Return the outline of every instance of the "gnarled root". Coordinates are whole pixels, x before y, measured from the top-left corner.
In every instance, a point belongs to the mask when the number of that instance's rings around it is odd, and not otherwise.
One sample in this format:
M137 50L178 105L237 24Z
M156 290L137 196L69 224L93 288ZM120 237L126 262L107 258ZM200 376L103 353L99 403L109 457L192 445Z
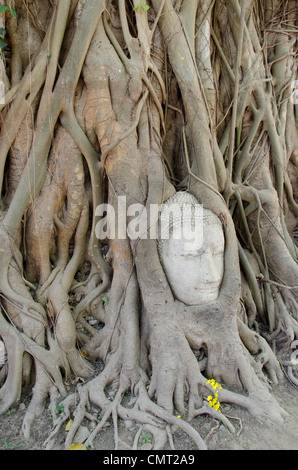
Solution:
M255 416L273 419L281 421L286 414L270 394L264 379L258 378L256 368L260 376L265 373L260 366L252 367L247 352L259 354L263 357L262 365L271 379L282 378L277 364L261 337L248 332L246 327L239 326L240 335L238 341L232 342L221 328L213 341L206 330L203 336L204 321L192 323L193 338L189 333L186 322L183 332L173 318L171 322L155 318L151 324L149 337L144 341L148 348L150 362L146 371L137 365L139 356L133 353L135 367L133 376L129 373L130 369L126 361L130 358L125 352L127 345L124 339L127 335L116 336L119 340L117 350L108 354L105 369L94 378L79 386L79 403L75 404L74 395L65 399L63 406L67 413L55 420L53 432L45 444L47 448L51 448L62 425L69 419L73 419L73 424L65 442L66 450L75 440L76 433L85 417L94 422L95 426L85 444L93 447L97 435L105 426L108 420L113 420L115 446L117 450L119 440L118 431L118 418L123 419L129 429L135 428L133 422L138 425L132 449L137 449L142 430L148 430L153 437L153 449L160 449L164 446L171 427L178 428L192 438L199 449L207 449L207 445L191 424L192 419L198 415L207 414L223 423L233 435L237 431L226 416L210 406L205 399L214 393L212 385L206 380L209 376L236 386L238 391L231 391L227 388L220 389L218 395L220 403L233 403L245 408ZM189 345L195 348L206 348L207 354L205 376L200 369L200 365ZM133 398L127 406L121 403L127 390L131 391ZM126 331L131 328L136 319L126 318L127 322L120 327ZM101 411L99 419L90 412L91 406L95 406ZM188 412L184 408L185 398L188 403ZM124 317L121 313L119 320L121 324Z

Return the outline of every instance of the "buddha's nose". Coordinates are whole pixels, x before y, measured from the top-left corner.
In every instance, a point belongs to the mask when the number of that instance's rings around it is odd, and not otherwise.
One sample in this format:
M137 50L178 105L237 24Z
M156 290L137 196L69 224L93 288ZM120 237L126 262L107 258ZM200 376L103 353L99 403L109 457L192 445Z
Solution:
M221 281L221 274L216 266L213 253L209 250L203 255L203 276L206 284L207 283L217 283Z

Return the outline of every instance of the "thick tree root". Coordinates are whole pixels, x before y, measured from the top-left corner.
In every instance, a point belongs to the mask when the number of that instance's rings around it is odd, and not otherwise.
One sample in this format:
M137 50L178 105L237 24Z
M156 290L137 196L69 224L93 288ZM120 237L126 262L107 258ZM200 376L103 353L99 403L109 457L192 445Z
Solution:
M75 441L76 433L85 418L94 422L95 426L88 439L83 443L87 446L94 447L96 437L105 426L108 421L113 421L115 448L118 448L118 418L123 419L129 429L137 427L132 449L136 449L142 429L149 429L154 439L152 444L155 450L163 448L169 436L169 428L178 428L193 440L198 449L207 449L206 443L191 424L192 419L204 413L223 423L232 434L236 433L234 426L224 414L211 407L207 401L207 397L214 394L213 386L202 374L198 363L193 355L195 361L189 371L191 375L184 377L186 388L181 393L188 403L187 421L185 415L177 416L180 411L168 410L163 406L173 399L171 387L167 387L163 392L164 398L160 399L160 384L152 386L154 382L154 361L153 365L153 374L150 381L143 370L139 368L139 380L132 386L126 376L123 361L122 347L119 347L117 351L111 355L103 372L78 388L78 394L72 394L59 404L63 406L64 414L54 421L53 431L45 443L45 447L50 450L55 444L55 440L61 428L68 420L72 419L73 423L65 441L65 450ZM218 391L218 399L220 403L233 403L245 408L254 416L282 421L286 414L270 394L267 387L256 377L254 369L250 368L250 379L246 378L246 386L252 379L250 393L233 392L223 388ZM134 398L125 407L122 403L125 392L130 389ZM114 393L108 397L105 392L109 384L114 384ZM99 421L90 411L90 407L98 407ZM258 336L252 340L254 348L260 339ZM179 403L180 398L176 396L175 403ZM245 365L246 358L243 354L243 360ZM242 371L242 381L245 376ZM181 372L175 371L176 376ZM250 367L248 360L246 367ZM173 372L171 370L168 380Z

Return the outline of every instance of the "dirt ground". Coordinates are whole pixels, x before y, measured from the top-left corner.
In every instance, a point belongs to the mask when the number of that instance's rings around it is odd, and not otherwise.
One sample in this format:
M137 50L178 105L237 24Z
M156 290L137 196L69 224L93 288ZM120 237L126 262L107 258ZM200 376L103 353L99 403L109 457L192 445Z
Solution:
M193 422L194 427L198 430L208 446L209 450L298 450L298 390L285 379L285 382L274 388L273 393L289 414L285 421L282 425L274 423L261 421L253 417L246 411L236 406L224 405L222 409L226 415L241 418L231 420L236 428L243 427L238 437L233 437L224 426L214 419L208 416L197 417ZM52 421L49 410L45 409L43 413L34 424L33 435L30 441L25 441L21 432L23 418L30 400L30 395L23 397L19 405L0 416L0 450L45 450L43 444L52 429ZM94 442L94 450L114 450L114 437L112 425L103 429ZM192 440L178 429L172 433L175 450L197 450ZM128 450L132 445L136 431L128 431L120 419L119 424L119 450ZM139 444L144 449L150 450L151 434L141 434ZM65 428L63 427L58 436L57 443L53 450L64 450ZM82 423L83 429L80 431L92 431L90 420ZM90 409L91 413L98 414L98 410ZM171 450L169 443L165 450Z

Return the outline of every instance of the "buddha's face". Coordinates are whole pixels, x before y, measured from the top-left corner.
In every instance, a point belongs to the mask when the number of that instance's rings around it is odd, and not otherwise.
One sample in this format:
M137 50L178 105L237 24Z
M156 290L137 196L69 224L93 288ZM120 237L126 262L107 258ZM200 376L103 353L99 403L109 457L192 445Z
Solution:
M179 300L190 305L208 303L218 298L224 270L224 235L221 225L217 223L207 223L203 228L203 243L196 249L190 248L190 239L183 236L178 239L171 238L162 252L161 257L161 261L169 283L175 297Z

